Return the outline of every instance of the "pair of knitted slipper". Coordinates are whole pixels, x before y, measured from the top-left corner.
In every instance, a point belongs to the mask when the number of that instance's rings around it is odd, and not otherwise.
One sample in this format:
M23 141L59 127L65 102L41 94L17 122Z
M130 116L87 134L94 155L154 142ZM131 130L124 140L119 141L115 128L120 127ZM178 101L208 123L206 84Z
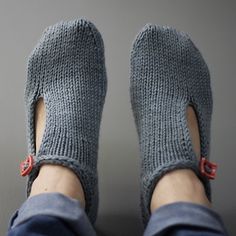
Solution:
M37 175L42 164L58 164L70 168L80 179L85 194L86 206L85 211L93 224L97 216L98 200L97 159L99 131L107 84L103 42L100 34L93 24L83 19L73 21L61 22L46 29L30 56L28 63L28 73L25 92L25 98L27 113L28 151L31 155L21 164L21 172L23 176L28 175L27 195L29 195L31 186ZM207 157L209 153L209 144L210 124L212 109L212 99L209 73L206 65L201 55L187 35L171 28L146 25L135 39L131 55L131 74L130 87L131 101L140 143L142 166L141 180L142 184L141 200L144 223L150 216L149 206L152 193L157 182L166 172L176 169L185 168L190 168L202 179L207 193L210 199L210 191L208 177L214 177L214 170L207 160L203 159L201 171L199 171L199 164L193 150L186 119L186 109L188 105L192 105L196 111L199 123L201 142L201 155ZM46 125L40 148L36 155L35 140L35 123L34 114L37 101L43 97L46 111Z

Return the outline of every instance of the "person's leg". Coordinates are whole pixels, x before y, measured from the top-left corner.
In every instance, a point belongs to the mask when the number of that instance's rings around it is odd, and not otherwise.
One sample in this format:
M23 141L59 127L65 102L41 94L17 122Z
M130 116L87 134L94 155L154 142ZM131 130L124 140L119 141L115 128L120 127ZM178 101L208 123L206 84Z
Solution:
M97 192L97 155L99 128L106 91L106 75L104 61L103 42L99 33L92 23L82 19L68 22L61 22L47 29L30 56L28 68L28 76L25 93L27 112L29 153L33 156L33 163L29 163L32 159L28 159L21 166L22 175L29 174L28 189L27 193L29 197L16 213L10 222L9 235L95 235L95 232L92 225L96 219L98 199ZM53 227L46 229L49 223L59 227Z
M204 161L201 157L209 157L210 125L212 109L212 99L209 74L207 67L201 55L187 35L167 27L160 27L153 25L147 25L138 35L134 43L131 58L131 85L130 89L132 106L139 138L141 152L142 166L141 180L142 184L141 202L144 224L148 224L144 235L226 235L225 230L219 217L211 210L209 181L207 177L210 173L214 177L215 166L209 164L200 171L198 165Z
M157 235L180 236L213 236L226 235L226 230L219 216L215 212L211 210L211 204L206 195L203 184L192 170L184 169L172 171L164 175L157 183L153 192L150 205L150 209L152 216L146 230L145 235ZM200 139L197 118L192 107L188 107L187 112L187 120L193 148L199 160L200 158ZM155 226L158 224L162 226L159 229ZM192 224L193 220L196 225ZM177 219L173 218L177 217Z

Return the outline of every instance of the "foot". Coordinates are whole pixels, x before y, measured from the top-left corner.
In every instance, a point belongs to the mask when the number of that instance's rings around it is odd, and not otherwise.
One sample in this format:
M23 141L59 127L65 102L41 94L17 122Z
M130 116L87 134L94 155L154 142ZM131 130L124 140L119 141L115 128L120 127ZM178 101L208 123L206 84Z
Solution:
M76 174L69 168L58 165L49 164L45 164L40 167L39 173L32 185L30 195L29 197L44 193L60 193L66 196L76 199L80 202L82 207L85 208L85 198L83 189L80 180ZM37 153L41 145L46 122L46 115L45 106L42 98L40 98L36 104L35 119L35 123L36 153Z
M47 28L29 58L28 69L28 74L25 93L25 98L27 110L28 130L28 149L30 154L34 155L34 165L32 170L29 174L28 189L28 195L35 193L35 187L31 192L32 183L36 184L38 179L42 177L42 182L46 180L41 176L50 170L54 179L57 173L63 173L60 180L63 185L67 178L75 179L74 176L78 179L76 186L81 183L83 190L86 203L85 209L92 223L95 221L97 211L98 199L97 172L97 163L98 141L101 117L106 91L106 74L104 60L103 42L100 34L93 24L84 19L66 22L61 22ZM39 101L38 106L38 111L46 109L46 113L38 112L34 118L35 104L41 96L45 104L45 108ZM74 186L65 186L69 192ZM78 196L78 193L73 193L74 198ZM47 186L47 191L54 186ZM36 133L34 123L36 117ZM45 129L39 128L45 125ZM50 165L54 165L53 171Z
M153 192L157 183L163 176L171 171L183 169L191 170L196 175L200 176L198 166L198 160L201 151L201 156L208 156L209 148L209 142L210 124L212 108L212 100L209 73L206 65L201 55L187 35L183 33L167 27L160 27L153 25L147 25L138 35L134 43L131 58L131 81L130 85L131 101L135 120L139 138L142 166L141 176L142 188L141 202L144 221L145 224L150 216L150 205ZM187 112L189 106L193 106L199 121L200 139L195 131L198 127L193 119L186 120L192 113ZM204 186L203 188L210 196L209 183L206 178L202 178ZM196 135L196 138L190 139Z
M207 207L211 207L211 204L208 199L203 185L202 183L195 173L195 172L190 169L179 169L181 170L176 170L166 173L158 182L153 192L151 200L150 209L152 213L157 209L162 206L173 203L178 202L188 202L202 205ZM187 109L186 117L191 138L193 149L195 153L198 160L200 159L200 138L197 118L193 108L190 105Z

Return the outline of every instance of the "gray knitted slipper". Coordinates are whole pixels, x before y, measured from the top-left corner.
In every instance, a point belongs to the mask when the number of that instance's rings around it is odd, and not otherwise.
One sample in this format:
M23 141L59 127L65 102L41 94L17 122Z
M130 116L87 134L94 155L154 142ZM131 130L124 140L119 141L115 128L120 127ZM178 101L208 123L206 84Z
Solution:
M37 176L40 166L47 163L54 164L58 164L69 168L75 172L79 177L81 181L85 195L86 205L86 211L92 223L96 220L98 201L97 170L97 164L98 142L100 123L106 91L106 74L104 60L104 53L103 42L100 34L93 24L83 19L73 21L62 22L49 27L44 31L43 35L29 57L28 66L28 73L25 92L25 99L27 115L28 151L31 155L21 164L22 175L29 175L27 190L27 194L29 195L32 183ZM35 107L37 100L43 96L46 110L46 126L41 145L37 155L35 149L35 138L34 115Z
M192 169L199 177L203 181L207 195L210 200L210 187L208 178L214 178L216 166L208 161L204 158L201 159L201 167L199 170L199 163L193 149L186 119L186 110L189 105L193 106L198 117L201 142L201 157L209 157L210 126L212 110L212 98L208 68L201 55L188 36L184 33L168 27L160 27L148 24L142 30L137 36L134 42L131 57L131 79L130 86L131 100L133 112L139 137L142 164L141 177L141 184L142 190L141 197L141 201L144 223L146 224L150 216L150 201L155 186L158 180L167 172L175 169L188 168Z

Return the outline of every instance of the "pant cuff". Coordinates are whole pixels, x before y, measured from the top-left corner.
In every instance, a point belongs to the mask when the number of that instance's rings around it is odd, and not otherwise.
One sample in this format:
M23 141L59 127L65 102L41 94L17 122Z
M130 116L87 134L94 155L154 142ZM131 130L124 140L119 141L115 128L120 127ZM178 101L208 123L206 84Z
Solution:
M220 217L217 213L210 209L201 205L191 203L181 202L170 204L161 207L154 212L151 217L143 236L159 235L163 235L161 234L166 231L172 227L179 226L190 226L208 229L213 231L222 233L222 235L227 235L226 230L222 221Z
M12 229L25 222L31 218L37 215L44 215L56 217L62 220L68 224L74 232L83 235L84 231L88 235L96 235L95 231L82 207L80 203L76 200L68 197L62 194L56 193L45 193L37 195L32 197L28 198L18 211L14 214L10 222L10 228Z

